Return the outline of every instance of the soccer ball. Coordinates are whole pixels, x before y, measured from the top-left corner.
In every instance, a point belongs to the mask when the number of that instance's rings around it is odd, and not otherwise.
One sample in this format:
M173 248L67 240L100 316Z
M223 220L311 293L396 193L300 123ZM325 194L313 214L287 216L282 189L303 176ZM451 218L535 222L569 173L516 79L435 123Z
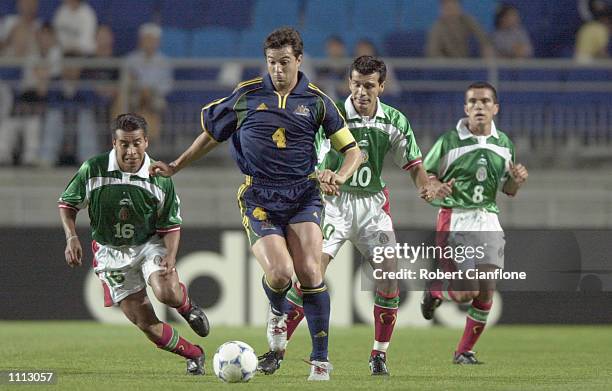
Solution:
M228 383L247 382L255 375L257 368L258 360L252 347L245 343L240 341L232 341L222 344L217 350L213 359L213 369L216 376L223 381Z

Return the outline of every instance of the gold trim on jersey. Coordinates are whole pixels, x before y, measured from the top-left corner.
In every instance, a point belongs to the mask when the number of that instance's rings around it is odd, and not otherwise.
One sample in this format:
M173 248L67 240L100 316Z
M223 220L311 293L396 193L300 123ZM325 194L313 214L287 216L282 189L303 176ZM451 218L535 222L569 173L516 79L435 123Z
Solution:
M355 139L349 129L345 126L330 136L330 140L333 148L338 152L350 144L355 143Z
M253 84L259 83L263 81L263 78L261 77L257 77L255 78L238 83L235 89L233 90L235 91L246 86Z
M287 108L286 107L286 104L289 93L285 95L282 95L276 91L273 92L278 96L278 108L283 109Z
M337 111L340 116L345 123L346 123L346 119L338 108L334 103L334 100L332 99L320 89L315 85L309 82L308 87L315 91L316 91L323 95L329 99L332 105ZM326 107L325 103L324 105L324 109ZM326 112L323 113L326 114Z
M250 229L250 225L249 220L246 214L246 207L242 198L244 194L250 186L250 182L247 176L247 181L239 187L237 194L237 199L240 210L242 217L242 224L248 234Z

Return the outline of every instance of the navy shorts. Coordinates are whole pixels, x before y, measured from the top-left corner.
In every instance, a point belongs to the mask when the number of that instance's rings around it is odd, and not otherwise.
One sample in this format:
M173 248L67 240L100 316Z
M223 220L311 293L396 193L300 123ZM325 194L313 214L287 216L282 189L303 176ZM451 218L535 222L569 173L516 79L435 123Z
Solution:
M323 218L323 203L318 182L317 180L309 177L297 181L285 182L261 180L247 176L245 183L239 187L237 196L242 218L242 222L248 236L251 246L260 238L267 235L275 234L285 237L287 225L305 222L312 222L320 226Z

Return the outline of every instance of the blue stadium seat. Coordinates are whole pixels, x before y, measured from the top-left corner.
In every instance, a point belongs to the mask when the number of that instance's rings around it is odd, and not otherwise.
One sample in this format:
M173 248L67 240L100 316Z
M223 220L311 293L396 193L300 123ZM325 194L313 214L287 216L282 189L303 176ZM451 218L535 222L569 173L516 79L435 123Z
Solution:
M250 28L252 22L251 17L253 13L254 0L227 1L221 2L217 0L203 0L201 1L213 5L207 8L206 16L205 20L206 26L222 26L234 30L244 30Z
M182 0L178 1L168 0L161 0L159 13L161 18L161 24L164 26L170 26L179 28L190 29L200 27L206 24L207 20L208 11L214 6L207 1L197 0Z
M315 58L322 58L326 57L325 50L325 45L326 41L332 34L325 31L316 30L312 29L306 29L301 33L304 44L304 48L306 53L311 56ZM345 40L345 44L347 44L347 50L351 51L350 48Z
M335 1L319 0L309 0L305 3L304 18L304 32L309 31L317 31L325 33L329 35L334 34L339 34L353 29L354 24L351 23L353 6L354 0ZM370 21L366 26L370 27L373 25Z
M211 28L213 27L194 30L193 35L193 41L191 53L195 57L228 57L237 56L239 37L239 33L235 31L221 27Z
M385 54L392 57L420 57L424 56L426 41L426 31L422 30L413 30L407 31L397 31L386 34L383 45Z
M192 35L190 30L178 29L179 28L164 27L163 30L161 40L161 52L170 57L189 57L191 54L191 45Z
M378 2L370 0L354 0L353 15L352 21L353 31L359 31L366 27L368 34L375 33L382 35L390 31L398 30L400 4L398 0L387 0L383 2Z
M364 40L370 41L374 45L376 49L377 55L381 56L385 56L386 52L384 42L384 35L373 31L363 31L356 30L344 32L341 36L345 41L349 55L354 56L355 52L356 45L359 41Z
M117 55L123 55L131 51L136 49L138 40L138 28L142 24L154 21L157 10L157 2L153 1L125 0L110 0L106 9L98 11L98 23L109 24L115 35L115 50Z
M413 30L428 31L436 20L438 15L438 4L429 0L403 0L400 4L399 30Z
M493 31L494 19L495 12L498 2L497 0L462 0L462 7L464 12L474 17L478 22L485 30L489 32Z
M270 31L252 30L249 30L241 32L239 40L237 53L234 56L247 57L263 57L263 44L267 35Z
M292 26L297 27L299 23L299 10L300 2L297 0L286 0L282 1L274 0L256 0L256 1L253 11L253 30L270 31L278 27L285 26Z

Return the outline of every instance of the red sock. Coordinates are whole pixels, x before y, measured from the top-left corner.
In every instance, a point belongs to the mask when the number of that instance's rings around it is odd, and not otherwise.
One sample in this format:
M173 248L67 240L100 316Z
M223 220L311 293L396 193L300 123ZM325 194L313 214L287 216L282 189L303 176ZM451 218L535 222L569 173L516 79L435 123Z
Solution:
M158 348L171 352L186 358L193 359L201 356L204 352L202 348L193 344L179 336L178 332L166 323L163 323L162 337L156 342Z
M375 298L374 311L373 309L375 328L375 339L372 352L372 356L379 352L386 353L394 328L396 322L399 303L399 291L393 294L385 294L377 290Z
M182 315L186 314L191 310L192 306L188 296L186 287L184 284L180 282L179 284L181 288L182 294L183 292L183 297L181 305L178 307L176 307L177 312Z
M449 282L437 280L432 282L430 288L429 287L432 296L441 300L452 301L458 303L460 303L456 298L455 292L452 289Z
M288 300L289 310L287 313L287 319L286 323L287 329L287 340L289 340L296 329L304 317L304 311L303 307L296 304Z
M492 305L492 301L488 302L482 302L477 299L474 299L469 310L466 319L466 323L463 335L457 347L457 353L463 353L471 350L484 330L489 312Z

